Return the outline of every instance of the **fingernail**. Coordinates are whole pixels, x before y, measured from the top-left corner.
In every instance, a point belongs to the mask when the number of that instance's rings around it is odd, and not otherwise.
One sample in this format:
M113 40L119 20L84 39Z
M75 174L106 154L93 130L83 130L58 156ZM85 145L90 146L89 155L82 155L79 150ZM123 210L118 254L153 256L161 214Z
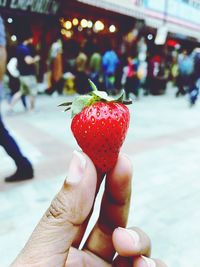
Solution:
M73 154L69 167L68 171L68 175L66 179L66 181L69 185L70 184L74 185L79 183L83 177L85 168L86 166L86 160L82 153L78 152L79 151L74 151Z
M124 232L130 240L130 245L132 244L134 250L139 244L139 242L140 238L137 232L133 230L124 228L118 227L118 229Z
M156 265L155 261L154 261L151 259L144 256L141 256L141 257L145 263L147 267L156 267Z

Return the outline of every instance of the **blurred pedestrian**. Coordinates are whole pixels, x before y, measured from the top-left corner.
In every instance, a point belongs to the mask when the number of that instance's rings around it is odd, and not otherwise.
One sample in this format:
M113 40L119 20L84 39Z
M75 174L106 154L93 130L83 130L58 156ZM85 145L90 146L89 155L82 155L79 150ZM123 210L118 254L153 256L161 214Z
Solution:
M178 58L177 54L173 53L175 54L172 54L172 60L170 68L170 78L173 83L174 86L177 86L177 80L179 75L179 71Z
M0 145L4 148L7 153L14 161L16 165L17 169L15 173L9 177L8 177L4 180L7 182L12 182L30 179L33 178L33 169L31 164L27 158L22 154L18 146L15 141L9 133L7 129L5 127L0 114ZM2 90L2 80L5 72L6 60L6 50L5 45L6 47L5 33L3 21L1 17L0 18L0 93Z
M163 94L166 88L166 85L168 76L168 72L166 67L165 58L161 51L157 51L155 46L154 50L148 59L147 75L146 84L146 94L150 93L153 95L158 95Z
M13 95L20 90L20 82L19 78L20 76L19 72L17 68L17 58L15 57L11 57L7 65L7 73L9 80L8 87L9 85L11 100L13 96ZM25 95L22 95L21 98L22 103L25 110L27 110L27 106L26 97Z
M94 82L98 89L99 88L100 88L101 81L102 75L102 67L101 69L102 61L102 57L99 51L98 47L93 48L95 49L94 53L91 55L89 63L89 73L90 79Z
M33 36L31 32L32 31L25 31L25 28L23 33L22 31L21 38L22 43L18 45L16 49L16 56L18 64L18 68L20 75L19 80L20 78L20 90L16 93L14 94L12 99L10 105L9 111L12 111L14 106L18 101L21 97L23 95L28 95L30 99L30 110L34 110L35 108L35 100L37 93L37 89L36 68L36 63L40 60L40 56L36 55L33 51L33 46L32 48L33 40Z
M111 43L107 40L106 46L106 50L102 58L102 66L104 77L104 83L105 89L109 94L113 94L115 90L115 78L117 68L120 62L118 56L112 47Z
M139 65L139 61L137 57L137 53L135 48L127 58L127 65L124 67L123 72L122 80L122 84L124 87L126 95L126 99L128 100L130 96L130 93L133 93L137 98L139 94L140 79L139 81L139 78L138 73Z
M193 59L189 54L188 56L188 52L185 48L181 54L180 54L178 58L179 74L177 78L177 82L178 90L176 93L176 97L178 97L180 95L185 95L188 90L191 86L192 82L193 64Z
M189 93L190 105L193 106L196 102L199 94L200 86L200 48L196 48L194 51L194 70L192 76L192 87L191 85Z
M52 44L50 49L49 62L51 86L51 88L46 90L47 95L48 94L52 94L55 92L62 94L63 91L64 81L62 78L63 74L63 51L62 42L60 38L58 37Z
M84 52L80 51L76 59L75 64L76 68L75 75L75 85L76 91L80 94L85 94L89 92L90 90L90 86L88 80L89 76L87 72L88 62L88 58L86 54Z

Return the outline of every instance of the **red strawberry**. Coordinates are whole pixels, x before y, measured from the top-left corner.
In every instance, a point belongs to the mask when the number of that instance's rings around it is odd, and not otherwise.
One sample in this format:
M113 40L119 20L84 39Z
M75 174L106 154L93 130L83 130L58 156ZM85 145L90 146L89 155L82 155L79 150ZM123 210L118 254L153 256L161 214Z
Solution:
M120 149L123 143L129 126L130 114L128 109L122 102L123 98L122 96L116 100L111 98L104 92L97 91L96 87L91 83L94 90L90 96L80 96L73 101L72 108L73 119L71 125L71 129L77 142L84 152L91 158L98 170L104 173L112 169L116 163ZM62 104L63 105L70 105L70 103Z

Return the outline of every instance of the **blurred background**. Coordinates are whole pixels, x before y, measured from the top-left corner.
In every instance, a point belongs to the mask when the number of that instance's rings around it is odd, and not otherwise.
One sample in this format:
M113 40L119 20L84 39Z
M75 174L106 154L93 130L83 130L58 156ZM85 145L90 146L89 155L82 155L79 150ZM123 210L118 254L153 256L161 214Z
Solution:
M8 267L24 245L40 218L61 186L67 174L67 167L73 150L78 148L70 129L71 116L57 106L64 101L70 101L78 94L88 93L91 89L88 83L88 78L95 82L98 88L116 96L124 89L126 99L133 99L133 103L130 107L131 117L130 129L121 151L129 155L134 167L133 190L128 226L135 225L147 232L152 240L152 256L163 259L169 266L182 267L200 267L198 258L200 229L198 224L200 217L199 205L200 199L199 163L200 145L200 107L198 98L200 83L200 0L124 0L120 1L108 0L40 0L26 1L0 0L0 15L5 28L7 58L5 74L2 81L1 117L3 124L16 143L26 160L27 176L18 182L16 171L16 161L6 153L3 138L0 134L0 196L1 209L0 214L0 266ZM97 208L89 226L94 223L98 215ZM103 188L103 184L95 205L99 205ZM0 35L4 35L2 26ZM27 61L22 61L28 56Z

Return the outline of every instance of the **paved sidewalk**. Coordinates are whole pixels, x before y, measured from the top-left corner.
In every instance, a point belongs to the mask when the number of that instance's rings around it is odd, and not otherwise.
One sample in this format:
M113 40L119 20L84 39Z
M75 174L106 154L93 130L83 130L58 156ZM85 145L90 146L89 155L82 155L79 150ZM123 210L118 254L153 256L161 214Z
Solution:
M134 166L133 192L131 204L131 210L128 225L137 225L149 234L153 243L152 256L163 259L170 267L199 267L199 261L200 211L199 207L200 199L200 166L199 162L200 154L200 102L194 108L188 108L187 98L174 98L174 92L172 87L165 96L154 96L142 97L131 106L131 123L127 138L122 150L130 156ZM46 96L38 96L37 110L34 114L24 113L20 104L16 105L16 113L11 116L4 115L4 120L11 133L15 136L24 153L29 156L35 167L35 180L13 184L5 184L3 178L15 169L13 163L0 146L0 201L1 205L0 220L0 267L8 267L21 249L42 215L50 203L55 193L59 190L66 175L68 163L72 152L77 146L70 131L70 115L64 113L56 106L64 101L64 97L53 98ZM94 223L97 214L95 213L90 226ZM4 102L3 113L7 110ZM97 199L98 205L100 201L100 194Z

